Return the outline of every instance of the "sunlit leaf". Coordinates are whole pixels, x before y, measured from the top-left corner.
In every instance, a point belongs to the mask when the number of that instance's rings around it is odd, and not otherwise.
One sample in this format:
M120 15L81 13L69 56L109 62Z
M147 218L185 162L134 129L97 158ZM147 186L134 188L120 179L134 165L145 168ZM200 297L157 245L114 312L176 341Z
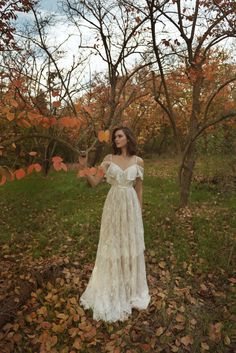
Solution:
M110 131L108 130L102 131L104 130L100 130L98 133L98 140L101 142L109 142L110 135Z
M6 183L7 179L5 175L3 175L2 177L1 175L1 180L0 185L4 185Z
M7 118L7 120L11 121L15 119L15 114L10 112L8 112L6 116Z
M24 169L22 168L18 169L17 169L14 173L16 177L18 180L24 178L26 174Z

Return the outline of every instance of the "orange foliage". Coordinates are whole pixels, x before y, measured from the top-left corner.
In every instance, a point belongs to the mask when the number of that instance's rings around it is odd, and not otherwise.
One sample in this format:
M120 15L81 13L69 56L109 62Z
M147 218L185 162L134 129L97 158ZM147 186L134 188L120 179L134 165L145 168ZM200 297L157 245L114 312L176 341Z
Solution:
M101 130L98 132L98 140L101 142L108 142L110 137L110 131L108 130L105 131Z
M62 162L63 160L62 158L58 156L53 156L55 157L52 157L53 166L56 171L62 170L67 171L67 166Z

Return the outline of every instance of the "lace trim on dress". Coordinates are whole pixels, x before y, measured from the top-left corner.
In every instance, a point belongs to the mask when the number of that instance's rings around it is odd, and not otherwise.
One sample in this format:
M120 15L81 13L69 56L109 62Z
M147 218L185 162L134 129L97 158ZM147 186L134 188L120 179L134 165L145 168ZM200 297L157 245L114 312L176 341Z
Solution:
M138 177L140 177L142 181L144 178L144 168L137 163L137 155L136 158L136 162L128 167L124 170L117 164L112 161L112 154L110 160L111 161L101 161L103 162L99 165L104 168L105 174L106 177L107 175L107 173L111 164L115 165L116 167L120 169L120 173L127 173L127 179L130 180L134 180ZM132 174L132 166L136 166L136 170L137 172L135 176L133 172ZM112 176L112 172L111 175L109 176Z
M93 273L89 281L86 291L80 298L80 302L84 307L86 309L93 308L93 320L103 320L109 322L113 322L118 320L125 321L132 312L132 308L146 309L150 301L150 297L146 281L142 281L146 276L145 262L143 254L141 254L136 257L129 258L129 260L123 257L114 259L112 258L106 260L106 264L104 263L102 268L100 263L98 267L94 267ZM94 291L94 281L96 281L96 291ZM105 270L109 268L109 272Z

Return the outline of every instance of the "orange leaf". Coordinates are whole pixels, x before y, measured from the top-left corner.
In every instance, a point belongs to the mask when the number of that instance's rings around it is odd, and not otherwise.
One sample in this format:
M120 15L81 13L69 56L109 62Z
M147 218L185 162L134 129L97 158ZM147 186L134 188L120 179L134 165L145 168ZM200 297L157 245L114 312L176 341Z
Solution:
M24 169L21 168L17 170L14 172L15 175L18 180L24 178L26 173L25 173Z
M73 347L79 350L79 348L80 350L82 346L81 345L81 340L78 338L76 338L73 344Z
M63 161L63 159L59 156L56 156L52 157L53 164L54 163L56 163L54 162L58 163Z
M31 120L37 119L41 118L41 115L37 113L33 112L28 112L28 118Z
M55 117L51 117L53 118L50 118L49 122L50 126L55 125L57 123L57 119Z
M61 102L59 101L55 101L52 103L53 107L56 107L57 108L61 106Z
M27 170L27 174L31 174L34 170L37 172L41 171L42 168L40 164L38 163L34 163L36 164L30 164L32 165L28 166Z
M84 169L79 171L79 175L82 176L88 175L92 175L96 173L96 168L93 167L91 168L88 167Z
M56 171L58 171L62 169L66 171L68 170L66 164L62 163L62 159L63 160L60 156L54 156L53 158L52 156L53 166Z
M56 171L58 171L62 168L61 167L60 163L53 163L53 166Z
M6 183L7 179L5 175L3 175L1 179L0 185L4 185Z
M18 107L18 102L16 100L12 99L10 102L10 105L16 108Z
M35 163L34 166L35 171L39 172L40 170L41 172L42 167L39 163Z
M89 328L88 332L84 333L84 337L92 339L91 338L95 336L96 336L97 332L95 327L89 327Z
M25 116L26 112L24 111L20 112L18 115L18 119L20 119Z
M33 172L34 168L33 164L29 166L28 166L27 170L27 174L31 174Z
M99 166L97 169L97 173L100 177L101 176L105 175L105 173L102 167Z
M11 121L15 119L15 114L14 113L8 112L6 116L9 121Z
M92 167L88 169L88 175L92 175L96 174L97 169L94 167Z
M70 117L64 117L62 118L58 121L60 125L61 125L68 128L72 128L79 127L81 125L81 121L76 118Z
M80 331L79 328L75 327L73 327L69 329L68 332L71 337L75 337Z
M104 142L108 142L109 140L110 135L110 131L108 130L105 131L101 130L98 132L98 140L101 142L106 141Z
M64 169L62 170L67 171L67 167L66 164L62 163L61 164L61 169Z

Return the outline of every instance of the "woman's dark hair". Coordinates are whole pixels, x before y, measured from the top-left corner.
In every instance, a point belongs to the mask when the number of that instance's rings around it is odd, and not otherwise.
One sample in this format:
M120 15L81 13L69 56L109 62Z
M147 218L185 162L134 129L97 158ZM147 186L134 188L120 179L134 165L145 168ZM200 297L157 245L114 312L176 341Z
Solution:
M124 126L119 126L121 127L116 127L112 132L112 146L114 153L120 155L121 153L121 149L119 148L117 148L115 141L115 135L116 131L121 130L123 131L126 136L127 140L127 151L129 155L134 155L136 154L137 146L135 138L132 132L128 127Z

